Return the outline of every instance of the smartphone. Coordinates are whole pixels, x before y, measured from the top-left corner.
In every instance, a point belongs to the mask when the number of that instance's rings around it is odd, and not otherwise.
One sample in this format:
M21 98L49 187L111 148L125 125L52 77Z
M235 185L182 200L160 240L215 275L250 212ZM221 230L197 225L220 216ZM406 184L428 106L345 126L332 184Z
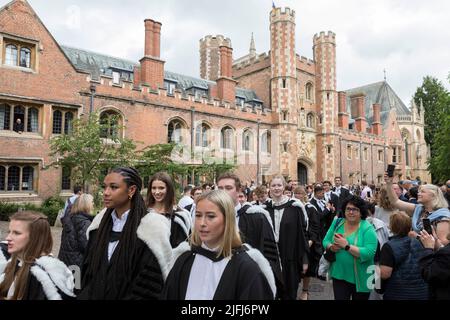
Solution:
M387 168L387 173L388 177L393 177L394 175L395 165L391 164L389 164Z
M431 219L425 218L422 221L423 225L423 229L429 234L431 235L433 234L432 232L432 228L430 220Z
M367 197L370 198L371 197L371 193L369 190L367 193Z

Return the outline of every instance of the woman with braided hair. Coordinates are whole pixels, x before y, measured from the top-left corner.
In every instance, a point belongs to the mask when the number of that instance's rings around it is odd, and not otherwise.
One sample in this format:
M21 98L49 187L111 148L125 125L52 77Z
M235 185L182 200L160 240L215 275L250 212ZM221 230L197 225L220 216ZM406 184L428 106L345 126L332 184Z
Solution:
M104 179L104 203L106 210L95 217L87 232L88 236L88 244L82 270L82 287L78 298L85 300L158 299L168 272L168 267L172 254L172 250L169 239L170 229L165 221L165 217L161 215L147 215L147 207L140 193L142 186L142 179L134 168L121 167L111 171Z

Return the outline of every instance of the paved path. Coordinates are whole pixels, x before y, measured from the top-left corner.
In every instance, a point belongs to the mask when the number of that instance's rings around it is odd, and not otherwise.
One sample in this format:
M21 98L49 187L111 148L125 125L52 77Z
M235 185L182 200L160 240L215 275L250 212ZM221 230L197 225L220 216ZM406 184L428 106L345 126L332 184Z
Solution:
M334 300L331 282L328 282L316 279L312 279L310 284L309 295L309 300ZM53 255L56 256L58 255L60 245L61 235L62 228L58 227L52 227L51 229L54 243L53 248ZM0 222L0 240L4 240L7 235L8 231L8 222ZM300 284L299 290L301 290L302 285Z

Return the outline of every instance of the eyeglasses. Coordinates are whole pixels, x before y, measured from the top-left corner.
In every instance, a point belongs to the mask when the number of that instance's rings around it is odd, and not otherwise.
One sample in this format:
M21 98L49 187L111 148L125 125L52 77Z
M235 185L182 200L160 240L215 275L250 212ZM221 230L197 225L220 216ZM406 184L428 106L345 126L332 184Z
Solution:
M349 207L348 207L344 210L347 212L359 212L360 210L359 208Z

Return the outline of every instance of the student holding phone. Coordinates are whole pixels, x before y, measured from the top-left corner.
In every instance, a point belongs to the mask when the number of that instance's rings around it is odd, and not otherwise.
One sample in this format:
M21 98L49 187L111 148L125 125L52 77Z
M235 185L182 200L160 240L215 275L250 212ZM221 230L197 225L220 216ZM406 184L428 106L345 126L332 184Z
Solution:
M419 261L421 270L421 274L424 280L429 284L430 294L430 300L450 300L450 223L440 223L441 226L447 225L447 235L445 239L439 240L434 236L425 231L421 231L419 238L424 248L425 253Z
M447 207L447 203L440 188L432 184L428 184L420 186L417 200L418 204L409 203L399 200L392 188L393 182L393 178L385 174L385 180L387 189L387 193L389 200L394 208L407 213L412 219L412 229L415 233L414 236L417 236L420 231L424 229L423 219L428 218L435 231L436 237L442 241L446 239L448 224L450 220L450 212ZM447 222L442 224L441 222Z

